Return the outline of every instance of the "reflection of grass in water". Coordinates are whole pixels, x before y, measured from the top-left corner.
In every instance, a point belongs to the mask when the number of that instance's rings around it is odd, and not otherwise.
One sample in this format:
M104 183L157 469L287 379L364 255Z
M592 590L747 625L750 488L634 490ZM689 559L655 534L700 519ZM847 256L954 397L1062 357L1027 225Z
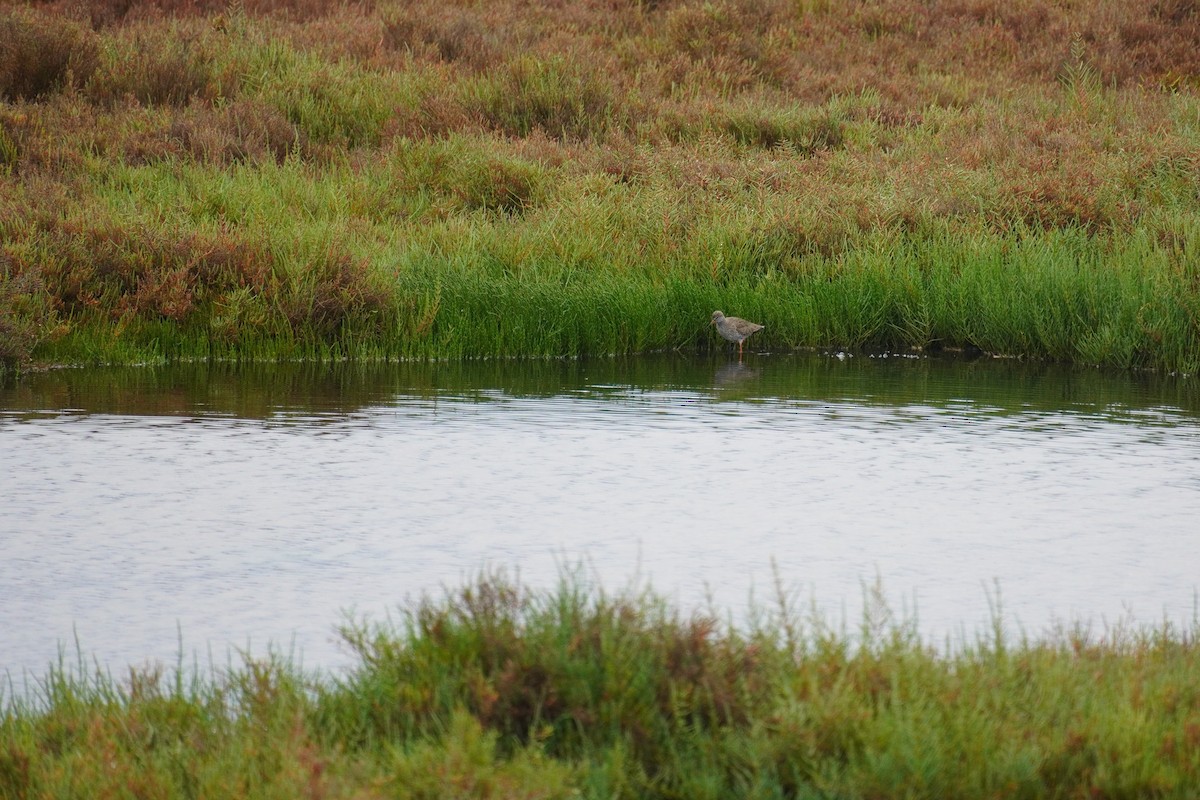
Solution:
M80 665L55 665L28 696L7 691L0 720L0 794L7 796L98 796L122 792L160 797L560 797L1037 796L1187 796L1200 763L1200 717L1196 705L1196 628L1064 628L1039 640L1005 634L999 611L990 631L940 650L919 641L913 621L895 617L874 587L857 630L831 627L816 614L799 613L783 591L775 607L760 607L735 629L709 611L685 615L643 586L611 595L569 570L556 590L532 591L498 573L484 575L462 588L409 606L398 623L349 622L341 631L360 663L343 677L307 675L287 659L250 660L204 677L187 670L141 669L120 680Z
M97 413L172 415L219 414L258 419L286 408L319 412L347 413L415 398L470 398L480 395L537 398L590 395L600 398L645 391L699 393L720 401L752 397L760 401L852 403L873 406L949 406L966 413L1026 415L1032 412L1096 413L1118 421L1144 411L1168 421L1200 415L1200 382L1155 372L1096 369L1022 360L965 357L950 353L928 356L838 358L817 353L772 353L739 363L727 353L694 354L673 352L633 357L581 359L505 359L384 362L380 361L188 362L150 367L112 367L42 371L0 386L0 405L12 410L74 408Z

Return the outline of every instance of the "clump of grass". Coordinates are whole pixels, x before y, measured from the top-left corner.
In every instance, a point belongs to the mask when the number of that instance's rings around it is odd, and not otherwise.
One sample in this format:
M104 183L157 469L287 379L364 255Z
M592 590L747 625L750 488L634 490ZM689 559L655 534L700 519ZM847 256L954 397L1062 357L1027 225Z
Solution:
M0 371L18 369L30 363L33 353L41 341L49 337L55 327L56 316L50 305L48 297L38 275L31 273L13 275L11 268L11 259L0 249Z
M249 82L267 103L277 108L308 140L329 145L329 152L335 155L340 149L379 146L393 105L397 103L401 94L394 81L378 74L352 70L345 64L327 63L279 43L271 43L252 51L245 66L253 76Z
M569 763L547 757L537 744L516 748L501 748L499 735L493 730L487 729L471 714L461 710L451 716L441 734L407 747L395 747L385 783L392 796L405 800L440 800L447 797L483 798L493 797L532 800L578 796L577 781L578 769Z
M611 598L568 583L555 593L536 594L498 575L490 575L442 600L426 600L411 611L400 639L379 629L348 627L342 633L371 669L353 677L327 706L362 726L345 734L362 741L423 735L430 722L451 717L460 703L486 726L511 741L537 741L557 757L582 757L588 747L628 741L659 747L679 722L705 729L748 722L760 701L751 691L771 670L738 638L724 640L715 619L701 615L685 620L652 595ZM354 698L365 701L360 711L338 706ZM440 663L462 663L463 670L445 670ZM421 663L426 670L412 672Z
M750 108L730 114L725 129L741 144L767 148L787 146L805 154L811 154L817 151L838 149L844 144L846 121L831 109L823 109L813 114L787 109L780 113L764 113Z
M215 299L222 292L243 288L264 292L271 281L271 266L266 254L233 239L217 236L166 237L154 232L113 224L58 230L40 242L41 248L26 257L31 267L39 265L47 287L62 311L69 314L95 310L107 311L115 320L128 315L156 317L185 322L198 307Z
M482 152L465 140L455 139L441 144L403 143L393 149L388 162L397 185L410 195L428 194L431 200L470 212L479 211L518 215L544 203L550 195L549 186L552 178L548 170L528 159L513 155L499 155Z
M6 129L1 120L0 122L0 174L7 174L12 172L17 168L20 158L19 148L16 142Z
M772 83L773 32L798 21L796 5L772 0L760 3L727 0L713 3L688 3L662 9L661 35L672 51L681 54L691 63L690 78L716 78L721 89L727 91L752 85L765 78Z
M516 159L504 159L488 158L479 163L467 162L460 166L460 176L453 182L454 192L459 201L465 208L518 213L533 207L541 201L545 193L545 179L543 171L535 165Z
M110 47L87 87L88 94L97 103L111 105L131 97L143 105L184 106L196 99L211 100L219 96L221 92L212 57L196 34L181 27L165 31L152 27L146 28L136 27L108 39Z
M267 161L281 162L293 153L304 154L308 151L307 138L275 107L253 100L236 100L218 107L200 106L190 108L176 117L160 137L168 144L177 143L181 151L198 162L224 166L245 162L260 163Z
M154 342L160 357L182 347L194 355L207 355L217 349L278 338L292 346L306 346L352 334L357 338L379 339L393 317L394 298L379 282L376 271L334 245L303 253L231 234L227 229L199 228L171 238L140 227L97 220L32 236L9 256L14 275L39 287L36 298L51 312L65 319L86 320L95 335L73 330L60 346L92 352L106 339L122 338L133 348L140 341Z
M388 46L418 55L426 54L440 60L464 63L475 69L483 68L494 63L500 55L495 44L489 37L489 31L495 32L499 26L490 26L482 19L461 9L438 4L437 8L422 9L423 13L401 12L385 18L385 42Z
M278 303L294 335L303 338L323 339L350 328L362 334L378 338L388 322L393 305L391 294L376 277L367 263L335 248L331 248L314 259L307 260L279 290Z
M515 60L499 74L480 77L465 88L463 102L467 108L481 115L487 123L506 134L524 137L538 130L550 137L569 139L587 139L601 136L614 120L613 99L609 87L594 72L564 58L537 59L526 57Z
M81 85L88 80L99 64L99 42L92 31L75 22L56 15L18 7L0 8L0 100L35 100L71 85Z

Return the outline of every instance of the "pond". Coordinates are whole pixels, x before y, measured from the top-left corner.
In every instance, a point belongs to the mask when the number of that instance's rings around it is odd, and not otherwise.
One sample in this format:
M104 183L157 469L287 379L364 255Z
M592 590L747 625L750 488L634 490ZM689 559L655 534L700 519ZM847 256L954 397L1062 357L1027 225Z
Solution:
M579 569L609 590L646 582L687 612L710 602L734 619L774 597L777 585L831 622L856 627L868 588L878 583L893 609L935 642L984 632L998 603L1006 625L1036 636L1062 623L1191 622L1200 578L1200 392L1193 379L990 360L747 354L745 359L675 355L587 361L297 365L190 365L45 371L0 389L0 673L41 675L61 650L113 668L184 658L223 663L237 649L285 651L306 667L338 668L351 662L334 629L348 615L381 619L421 593L459 586L482 569L507 569L531 587L551 586L566 569Z

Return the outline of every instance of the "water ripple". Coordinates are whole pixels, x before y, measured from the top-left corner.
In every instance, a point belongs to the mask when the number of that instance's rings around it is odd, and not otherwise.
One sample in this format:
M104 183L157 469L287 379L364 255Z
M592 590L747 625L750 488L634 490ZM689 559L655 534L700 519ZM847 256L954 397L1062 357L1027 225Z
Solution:
M1200 564L1194 526L1200 507L1200 423L1168 404L1000 402L996 392L973 400L960 384L938 397L924 383L900 392L865 381L863 393L781 391L753 376L729 390L731 374L718 372L711 387L662 380L573 384L532 395L489 386L380 392L350 407L338 396L323 404L255 403L255 416L239 415L218 404L153 400L157 414L15 406L0 411L1 589L10 600L0 612L0 668L40 670L75 629L85 649L114 664L173 658L179 628L190 648L298 641L309 663L332 665L345 660L330 631L344 608L378 614L412 594L455 583L487 563L517 567L531 583L552 582L562 559L584 558L612 586L640 573L687 604L713 597L730 608L741 608L751 587L769 588L773 564L787 584L810 590L834 613L855 608L863 584L878 575L893 596L915 599L923 629L932 635L981 625L989 613L984 588L999 580L1012 619L1036 632L1061 617L1113 618L1132 610L1145 620L1189 617Z

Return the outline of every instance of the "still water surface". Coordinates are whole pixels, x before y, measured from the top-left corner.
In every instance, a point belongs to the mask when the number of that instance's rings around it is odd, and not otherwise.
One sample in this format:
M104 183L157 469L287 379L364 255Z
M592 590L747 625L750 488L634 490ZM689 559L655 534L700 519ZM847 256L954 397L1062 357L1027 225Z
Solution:
M857 621L864 586L878 579L897 610L915 611L921 631L935 640L982 632L998 585L1005 619L1034 635L1061 621L1191 621L1200 577L1200 392L1191 380L999 362L804 356L749 356L744 363L680 357L558 363L231 366L66 370L38 374L0 390L0 672L41 674L64 643L115 669L154 660L173 663L178 649L223 663L232 648L291 650L308 667L337 668L351 661L333 631L346 612L377 619L420 593L458 585L485 566L517 570L527 585L550 586L564 564L580 563L608 589L644 579L688 610L710 599L736 617L751 596L770 596L774 572L803 603L814 602L831 621Z

